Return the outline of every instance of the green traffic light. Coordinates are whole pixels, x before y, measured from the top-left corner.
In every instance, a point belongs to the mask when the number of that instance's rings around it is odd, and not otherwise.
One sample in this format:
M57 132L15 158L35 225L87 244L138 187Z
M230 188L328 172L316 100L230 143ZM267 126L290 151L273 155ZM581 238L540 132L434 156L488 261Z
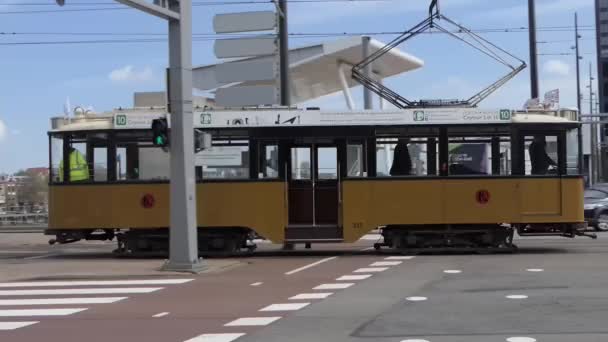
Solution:
M162 136L158 136L155 138L156 144L157 145L164 145L164 138Z

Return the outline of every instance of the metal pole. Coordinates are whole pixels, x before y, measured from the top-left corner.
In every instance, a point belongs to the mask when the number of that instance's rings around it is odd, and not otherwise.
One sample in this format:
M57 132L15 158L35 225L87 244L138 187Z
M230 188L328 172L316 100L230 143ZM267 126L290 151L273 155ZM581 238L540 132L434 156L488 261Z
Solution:
M279 20L280 60L280 77L281 99L281 106L291 106L290 78L289 71L289 53L288 30L288 15L287 0L279 0L279 7L280 11L279 16Z
M595 119L591 119L592 122L590 126L590 168L589 172L590 176L590 185L596 184L596 178L597 158L596 160L597 130L595 124ZM592 83L593 79L592 74L592 65L590 62L589 69L589 95L590 99L589 108L590 114L593 114L593 88Z
M170 258L163 268L167 271L176 271L198 273L205 269L205 265L198 257L196 202L196 184L194 174L194 138L192 94L192 0L170 0L170 9L180 14L180 20L169 20L169 52L171 121L170 144L171 167L170 194L170 243L169 250Z
M366 87L363 87L364 103L364 109L369 110L373 109L373 101L372 94L371 90ZM370 44L371 38L368 36L363 36L362 39L362 56L364 60L370 56ZM371 63L367 63L364 68L364 75L369 78L371 78L372 71L372 67Z
M529 14L529 33L530 55L530 64L531 86L531 98L534 99L539 98L538 66L537 55L536 23L535 4L535 0L528 0Z
M578 15L575 11L575 50L576 66L577 100L578 116L577 121L582 122L581 116L582 112L581 101L582 97L580 85L580 64L579 41L580 37L578 31ZM582 126L577 129L578 153L578 158L577 162L578 166L579 174L583 174L584 165L583 167L584 160L583 155L583 143Z

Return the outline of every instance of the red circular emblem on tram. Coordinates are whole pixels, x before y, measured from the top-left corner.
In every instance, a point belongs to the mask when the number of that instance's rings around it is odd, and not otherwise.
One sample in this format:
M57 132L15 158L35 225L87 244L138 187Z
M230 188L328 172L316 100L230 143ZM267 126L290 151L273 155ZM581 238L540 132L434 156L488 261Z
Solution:
M476 199L479 204L487 204L490 200L490 192L486 190L478 190L476 194Z
M141 200L141 204L143 208L149 209L153 207L154 207L155 201L155 199L153 195L149 194L145 194L142 198Z

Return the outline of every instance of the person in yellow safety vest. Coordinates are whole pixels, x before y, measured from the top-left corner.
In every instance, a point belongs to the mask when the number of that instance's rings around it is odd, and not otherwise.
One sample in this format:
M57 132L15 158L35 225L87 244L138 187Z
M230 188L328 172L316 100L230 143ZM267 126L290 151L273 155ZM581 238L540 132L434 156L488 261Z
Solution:
M85 157L76 149L70 146L69 161L69 181L72 182L84 181L89 180L89 172L87 163ZM63 160L61 160L59 168L59 179L62 183L64 180L64 174L63 170L64 164Z

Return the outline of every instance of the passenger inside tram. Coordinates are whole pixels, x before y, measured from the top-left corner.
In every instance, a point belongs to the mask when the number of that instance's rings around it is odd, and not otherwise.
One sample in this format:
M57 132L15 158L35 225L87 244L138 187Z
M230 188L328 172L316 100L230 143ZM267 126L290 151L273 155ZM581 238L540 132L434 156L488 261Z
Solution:
M540 135L535 135L533 141L529 147L529 153L532 170L532 175L544 175L548 173L550 166L555 166L557 165L549 156L546 151L546 140L544 136Z
M390 171L390 176L406 176L411 175L412 163L409 151L408 145L410 141L409 138L400 138L394 150L394 156L392 165Z

